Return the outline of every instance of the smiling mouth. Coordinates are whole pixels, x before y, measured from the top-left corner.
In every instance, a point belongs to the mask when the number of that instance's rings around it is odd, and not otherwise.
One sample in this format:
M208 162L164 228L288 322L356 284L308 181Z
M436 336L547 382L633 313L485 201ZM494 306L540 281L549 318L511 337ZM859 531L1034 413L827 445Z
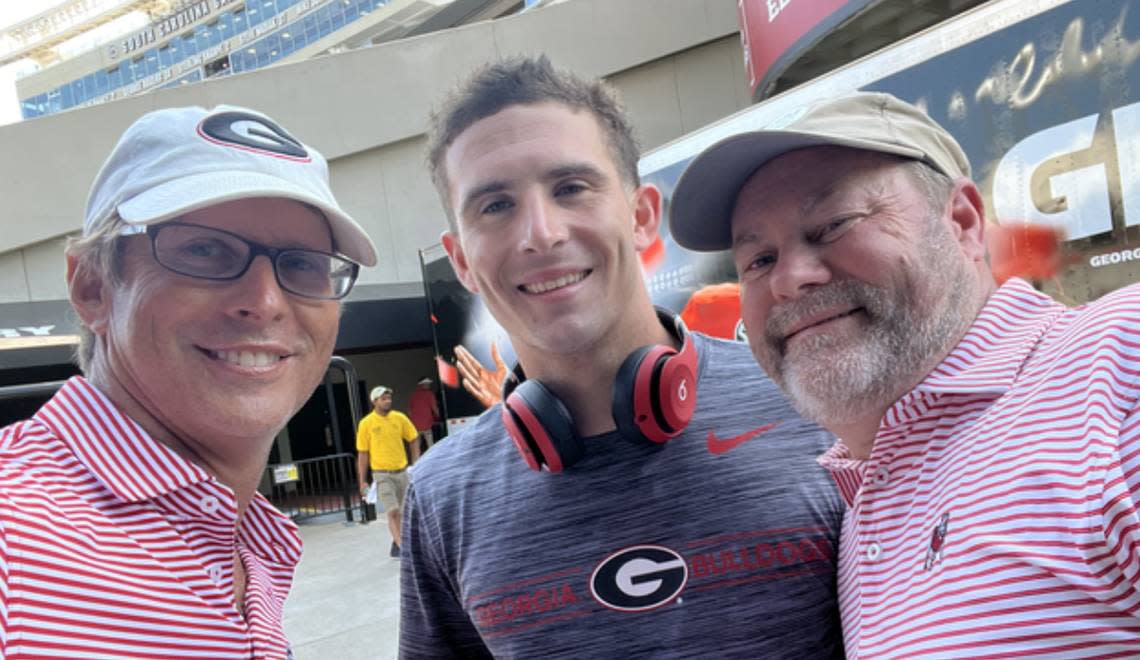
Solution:
M817 327L826 323L853 315L861 311L864 308L858 307L845 312L821 319L801 328L795 330L784 337L785 342L796 336L806 330Z
M518 288L525 293L534 294L540 294L559 289L579 282L585 279L592 271L590 270L585 270L577 273L565 275L552 280L541 282L520 285Z
M205 349L201 349L206 355L212 359L243 367L259 367L272 366L287 357L279 354L261 351L232 351L228 350L216 351Z

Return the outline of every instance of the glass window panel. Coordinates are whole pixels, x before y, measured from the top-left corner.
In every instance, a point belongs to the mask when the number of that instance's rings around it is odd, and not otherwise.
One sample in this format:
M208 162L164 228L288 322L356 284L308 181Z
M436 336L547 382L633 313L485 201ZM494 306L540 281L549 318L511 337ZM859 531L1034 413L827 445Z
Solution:
M108 72L108 83L109 89L113 90L123 85L123 72L121 66L117 66Z
M144 60L146 76L156 73L160 68L160 66L157 53L155 49L150 49L145 55Z
M195 35L193 33L189 33L180 37L181 45L181 51L182 59L187 58L197 53L198 51Z
M329 35L333 30L331 20L331 16L326 12L321 12L316 12L318 21L318 31L320 36L323 37Z
M66 109L71 107L75 104L72 93L72 88L70 84L66 84L60 88L61 102L62 109Z
M346 22L352 22L358 19L360 15L360 8L355 0L345 0L340 5L345 16Z
M275 33L263 40L264 46L267 52L271 62L275 61L283 57L281 50L281 40L280 33Z
M96 96L96 91L94 75L88 75L83 78L83 100L84 102Z
M215 43L212 39L213 33L214 31L207 28L207 26L200 26L194 31L195 39L199 52L205 51Z
M346 17L341 5L338 3L334 3L320 10L329 14L332 26L334 30L337 30L344 26L348 23L349 19Z

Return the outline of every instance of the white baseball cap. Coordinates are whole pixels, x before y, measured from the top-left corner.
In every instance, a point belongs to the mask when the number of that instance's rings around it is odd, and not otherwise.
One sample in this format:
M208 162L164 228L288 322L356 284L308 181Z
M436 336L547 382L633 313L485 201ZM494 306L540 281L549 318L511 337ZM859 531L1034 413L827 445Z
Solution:
M327 162L318 151L300 142L267 116L245 108L223 105L211 109L188 107L164 109L147 113L127 128L97 175L88 197L84 225L84 236L92 233L118 216L129 226L140 228L172 219L186 213L228 201L258 197L287 198L310 205L321 211L329 222L336 251L366 267L377 264L376 250L368 234L339 206L329 187Z
M373 388L370 395L370 400L374 402L375 401L382 396L387 393L391 393L393 391L389 388L384 386L378 386Z

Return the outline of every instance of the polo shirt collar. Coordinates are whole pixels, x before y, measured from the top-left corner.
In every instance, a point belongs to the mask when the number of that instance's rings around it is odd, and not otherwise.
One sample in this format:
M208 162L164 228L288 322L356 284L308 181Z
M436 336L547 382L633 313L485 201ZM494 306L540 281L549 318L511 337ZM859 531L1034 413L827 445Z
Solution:
M83 377L73 377L35 414L34 419L48 427L74 455L79 462L116 497L127 502L138 502L161 497L183 488L212 479L209 473L179 456L172 450L151 438L136 422L122 412L100 391Z
M1000 397L1013 386L1025 362L1053 322L1065 311L1065 307L1034 289L1024 280L1013 277L992 294L964 336L938 366L912 390L889 408L883 422L888 427L911 418L925 409L942 394L961 394Z

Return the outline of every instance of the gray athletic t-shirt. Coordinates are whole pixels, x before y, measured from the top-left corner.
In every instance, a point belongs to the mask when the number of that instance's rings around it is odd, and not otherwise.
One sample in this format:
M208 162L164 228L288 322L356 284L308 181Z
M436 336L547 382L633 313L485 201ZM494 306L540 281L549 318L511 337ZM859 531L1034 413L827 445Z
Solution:
M843 508L837 490L814 459L834 442L829 434L799 417L758 367L745 345L695 335L700 360L696 414L684 433L660 448L632 442L612 433L586 439L587 455L560 475L530 471L503 429L498 405L480 417L471 427L435 446L415 468L404 509L400 649L401 658L822 658L843 656L836 599L836 556Z

